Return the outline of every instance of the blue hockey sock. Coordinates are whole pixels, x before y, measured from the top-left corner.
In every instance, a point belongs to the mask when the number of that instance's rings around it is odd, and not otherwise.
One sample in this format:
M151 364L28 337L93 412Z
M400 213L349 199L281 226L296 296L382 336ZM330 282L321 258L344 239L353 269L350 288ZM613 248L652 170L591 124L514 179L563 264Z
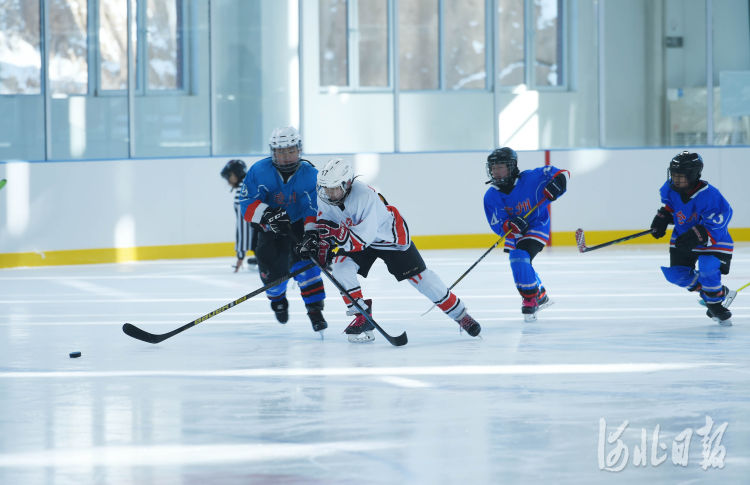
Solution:
M301 295L303 300L306 305L318 302L324 300L325 294L324 285L321 276L321 270L316 266L313 267L294 277L300 288ZM291 271L293 272L298 270L309 264L309 261L298 261L292 266Z
M539 279L531 264L531 260L528 252L521 249L514 249L509 252L509 259L514 281L519 292L523 297L528 298L537 296L540 284Z

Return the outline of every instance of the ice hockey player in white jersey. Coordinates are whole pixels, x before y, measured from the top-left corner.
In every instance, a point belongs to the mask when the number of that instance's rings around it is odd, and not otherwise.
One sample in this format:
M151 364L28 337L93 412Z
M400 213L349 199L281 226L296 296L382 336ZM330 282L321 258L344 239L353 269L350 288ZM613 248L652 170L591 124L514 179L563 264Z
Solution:
M352 167L342 159L331 159L317 175L318 212L315 231L306 231L298 248L301 258L317 258L321 265L331 264L332 274L358 303L372 316L372 300L365 298L356 274L366 277L376 259L382 259L391 274L399 281L408 280L416 289L427 297L471 336L477 336L481 330L480 325L468 314L464 304L455 294L451 292L436 274L427 268L409 233L408 226L396 207L389 205L384 198L371 187L355 179ZM348 297L341 294L348 309L347 314L356 316L345 330L350 342L368 342L374 340L373 327L356 309ZM337 246L338 250L334 256L333 251Z

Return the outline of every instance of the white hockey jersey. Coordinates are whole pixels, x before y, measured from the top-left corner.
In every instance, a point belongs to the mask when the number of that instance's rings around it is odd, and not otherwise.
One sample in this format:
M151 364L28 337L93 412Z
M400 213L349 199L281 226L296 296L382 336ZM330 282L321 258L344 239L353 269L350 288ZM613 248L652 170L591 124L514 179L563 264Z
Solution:
M373 188L358 181L354 180L349 194L344 201L343 206L333 206L319 199L317 220L328 220L347 227L351 235L341 249L350 252L360 251L367 247L383 250L407 250L411 243L408 226L396 208L387 204Z

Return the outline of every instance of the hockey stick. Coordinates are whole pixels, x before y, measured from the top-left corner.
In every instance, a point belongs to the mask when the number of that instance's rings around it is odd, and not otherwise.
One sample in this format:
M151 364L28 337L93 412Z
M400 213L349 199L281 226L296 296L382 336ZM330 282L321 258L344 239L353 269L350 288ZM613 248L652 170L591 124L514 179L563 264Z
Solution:
M369 322L381 333L388 342L395 346L402 346L407 344L408 340L406 332L394 337L385 332L385 330L377 324L367 311L361 307L356 298L354 298L328 270L323 266L320 263L316 258L313 257L309 259L321 269L321 270L334 285L343 294L351 301L353 305L365 318Z
M490 247L448 288L449 291L453 289L466 275L484 259L487 255L507 238L511 231L508 231ZM525 219L544 203L548 199L543 198L522 217ZM421 314L423 316L430 312L437 304L434 303L428 310Z
M257 289L187 324L172 331L162 334L154 334L143 330L129 323L125 323L122 328L124 333L136 339L153 344L157 344L194 326L245 301L310 269L314 265L310 264L303 267Z
M591 251L636 238L652 233L651 229L620 238L614 240L590 247L586 246L584 233L583 229L580 228L576 230L575 235L578 249L580 253Z

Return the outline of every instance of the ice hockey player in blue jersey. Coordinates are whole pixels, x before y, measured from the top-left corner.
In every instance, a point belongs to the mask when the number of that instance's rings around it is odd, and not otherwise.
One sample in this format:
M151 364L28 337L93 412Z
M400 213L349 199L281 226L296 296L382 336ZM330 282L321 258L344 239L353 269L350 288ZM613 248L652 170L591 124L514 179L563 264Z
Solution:
M510 266L517 289L522 298L521 311L526 322L535 321L537 311L551 304L539 277L532 265L533 258L549 243L550 231L549 204L543 204L528 216L524 217L536 204L545 199L553 201L565 193L567 181L565 171L550 165L520 172L517 163L517 153L508 146L494 150L487 158L486 169L490 180L485 183L491 184L484 197L484 206L485 214L492 230L499 235L509 234L505 241L505 252L509 253Z
M275 129L270 138L271 156L258 161L252 165L240 187L240 206L244 219L253 224L258 236L255 253L262 282L268 284L311 263L300 259L294 249L306 229L314 228L317 214L317 195L316 190L317 170L309 161L301 159L302 140L297 130L291 126ZM317 265L295 276L314 331L319 332L328 327L322 313L325 295L323 282ZM266 291L278 321L283 324L287 322L289 317L286 293L287 281Z
M728 225L733 213L731 206L716 188L700 178L704 163L702 157L697 153L682 151L670 161L667 180L660 189L661 202L665 205L658 210L651 224L652 236L658 239L665 235L669 224L674 224L670 242L670 266L661 268L668 281L689 291L698 291L707 307L707 315L723 326L731 326L731 312L727 309L736 295L736 291L730 290L721 283L721 274L728 274L733 250L733 241L728 231Z

